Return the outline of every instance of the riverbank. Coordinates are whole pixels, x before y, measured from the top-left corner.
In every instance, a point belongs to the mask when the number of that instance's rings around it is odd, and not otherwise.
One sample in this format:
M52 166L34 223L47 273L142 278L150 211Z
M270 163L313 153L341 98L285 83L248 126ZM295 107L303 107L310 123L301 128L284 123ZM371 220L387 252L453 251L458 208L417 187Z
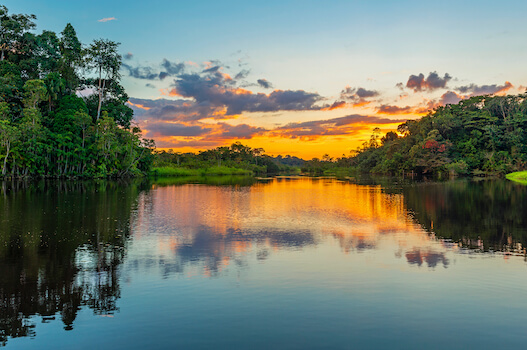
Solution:
M151 174L152 176L169 177L179 177L202 176L212 176L235 175L244 175L248 176L253 175L252 171L246 169L236 168L221 166L216 166L205 168L192 169L179 167L164 166L166 167L157 167L153 168Z
M520 172L515 172L507 174L506 177L509 180L520 183L526 185L527 185L527 171L522 171Z

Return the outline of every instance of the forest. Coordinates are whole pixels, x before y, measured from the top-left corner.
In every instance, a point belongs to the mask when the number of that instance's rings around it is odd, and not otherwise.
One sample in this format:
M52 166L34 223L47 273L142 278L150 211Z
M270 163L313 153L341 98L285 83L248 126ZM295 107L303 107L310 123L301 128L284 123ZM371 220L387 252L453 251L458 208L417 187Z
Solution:
M105 39L98 39L87 45L81 44L72 25L68 23L60 34L45 30L40 34L34 34L36 15L10 14L5 6L0 6L0 173L2 177L81 177L86 178L131 177L149 173L153 159L154 141L142 138L140 129L132 124L133 111L127 106L128 96L119 81L122 58L118 51L118 43Z
M389 132L381 138L377 129L351 160L351 166L363 172L401 174L412 172L434 175L500 175L525 169L527 162L527 93L518 95L494 96L478 96L469 98L458 103L436 108L426 116L418 120L409 120L399 125L397 130L401 137L396 132Z
M390 131L383 136L378 128L374 129L371 137L349 155L334 159L326 155L320 159L316 158L306 162L302 168L304 172L317 175L328 174L356 175L362 173L393 175L415 174L436 177L463 176L502 176L510 172L524 170L527 165L527 93L518 95L494 96L487 95L471 97L458 103L439 107L429 112L427 116L414 120L408 120L398 126L397 131Z
M141 130L132 122L133 112L126 104L128 97L120 82L122 58L118 51L119 43L100 38L87 45L81 44L72 25L68 23L60 34L45 30L38 34L34 33L36 17L32 15L10 14L5 6L0 6L0 177L78 177L87 178L130 177L149 174L154 165L154 175L193 175L199 168L200 174L253 174L302 173L314 175L337 175L346 176L362 173L404 175L409 173L440 177L457 176L501 175L525 169L527 162L527 94L500 96L477 96L431 110L428 115L417 120L409 120L382 136L379 128L374 129L370 139L355 151L342 150L344 155L338 159L327 155L307 161L296 157L286 156L273 157L265 154L263 148L252 148L238 143L196 153L180 153L169 150L155 152L154 141L142 137Z

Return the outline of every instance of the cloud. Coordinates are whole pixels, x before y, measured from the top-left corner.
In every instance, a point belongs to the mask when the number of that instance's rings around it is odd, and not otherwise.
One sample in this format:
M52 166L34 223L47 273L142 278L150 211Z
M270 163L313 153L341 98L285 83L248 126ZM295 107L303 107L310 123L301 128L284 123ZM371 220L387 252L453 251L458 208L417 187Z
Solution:
M247 124L242 124L234 126L229 124L223 123L219 123L220 129L220 133L221 139L229 139L233 140L242 139L250 139L255 136L267 132L265 128L251 126ZM218 139L217 137L213 139Z
M327 136L352 136L372 128L371 125L396 124L400 121L376 116L354 115L330 119L293 123L268 129L247 124L232 125L226 122L205 122L201 120L214 114L213 119L221 119L226 117L225 106L222 110L209 104L199 105L192 101L159 99L155 100L131 98L128 104L134 111L136 119L141 127L145 132L145 136L155 138L158 147L198 147L205 148L214 147L238 140L250 139L256 136L261 136L309 140Z
M373 90L368 90L361 87L357 88L352 88L348 86L346 88L341 91L341 98L350 100L363 99L378 96L379 94L377 91Z
M118 20L114 17L109 17L107 18L103 18L98 20L98 22L105 22Z
M184 69L186 64L182 63L175 63L170 61L166 59L165 58L161 64L161 65L165 70L168 75L174 76L181 73Z
M440 105L436 100L423 100L419 105L413 106L403 106L403 107L392 105L382 105L377 108L377 114L396 115L406 115L410 114L417 115L421 115L426 114L436 108Z
M204 73L214 73L219 71L221 67L217 65L215 66L213 66L209 68L203 70Z
M345 108L347 105L345 101L335 101L333 104L328 107L323 108L323 110L327 110L329 111L342 108Z
M346 86L340 93L340 97L342 100L346 100L351 102L353 106L358 107L371 103L368 99L379 96L379 92L375 90L368 90L362 87L356 88L351 88L350 86Z
M440 106L444 106L450 104L455 104L464 99L474 96L503 93L514 86L508 81L501 85L494 84L492 85L483 85L479 86L474 84L458 87L454 89L455 91L450 90L444 93L439 99L431 100L425 100L420 104L416 106L406 106L402 107L391 105L382 105L377 108L377 112L380 114L395 115L414 114L418 115L421 114L425 114L435 109Z
M221 119L231 118L245 112L265 112L321 110L330 106L321 102L325 99L317 93L300 90L281 90L277 89L269 93L255 93L245 88L256 84L249 84L243 80L249 74L249 70L241 70L233 78L223 70L228 66L221 66L221 62L212 60L197 66L183 63L175 63L165 59L157 66L136 66L126 63L122 64L122 69L132 78L156 81L161 81L170 76L174 77L169 88L162 90L162 94L169 97L179 97L185 100L185 104L177 103L170 106L163 106L164 112L156 115L166 116L168 110L180 120L197 120L206 118ZM258 86L265 88L272 88L272 84L264 78L258 80ZM367 93L363 89L356 93Z
M149 137L170 136L182 136L186 137L195 136L201 136L209 132L213 129L202 126L194 125L187 125L179 123L166 122L160 123L156 123L148 124L147 128L148 132L145 136Z
M170 61L164 58L160 64L151 66L132 66L131 64L123 63L122 68L128 72L128 76L138 79L151 80L163 80L170 76L175 76L179 74L184 71L185 67L185 63L175 63ZM134 54L128 53L124 58L128 60L132 58Z
M406 84L406 87L414 90L414 92L425 91L432 91L441 88L445 88L447 84L452 78L447 72L442 79L436 72L431 72L425 80L425 75L421 73L418 75L410 75L410 76Z
M405 114L409 114L414 112L414 107L408 106L402 107L390 105L382 105L377 108L378 113L383 114L394 115Z
M257 81L258 85L266 89L272 88L272 84L265 79L258 79Z
M443 105L452 104L456 104L460 101L465 98L464 96L460 95L459 96L456 92L450 91L448 91L442 95L439 101L440 104Z
M373 116L357 115L348 115L348 116L330 119L295 123L291 123L281 127L276 128L270 131L270 135L291 138L299 138L303 140L313 140L323 136L333 136L344 135L348 136L355 135L362 131L371 129L371 125L380 124L395 124L400 121Z
M219 145L231 143L237 140L247 140L267 132L266 128L257 127L246 124L232 125L225 123L210 123L194 122L186 123L155 121L141 126L146 130L145 137L155 138L158 147L215 147Z
M495 84L491 85L478 85L472 84L465 86L461 86L454 89L463 94L469 94L469 96L477 96L484 95L502 93L514 87L508 80L503 85L499 85Z
M141 79L150 80L154 80L159 78L159 73L155 72L152 67L142 67L140 66L136 67L123 63L121 67L128 71L128 75L134 78Z
M128 105L134 110L135 118L148 137L154 137L159 147L213 147L240 139L249 139L257 135L262 136L286 138L300 138L311 140L321 137L335 135L354 135L371 128L371 124L395 124L398 122L386 118L355 115L325 120L291 124L270 129L247 124L232 125L224 120L232 119L245 112L263 112L329 110L345 107L349 102L345 100L337 101L331 104L324 104L325 99L317 93L300 90L275 90L268 93L256 93L241 87L248 82L240 80L245 78L249 72L243 70L232 78L225 72L223 67L210 61L196 67L183 64L177 65L165 59L157 71L152 67L132 67L128 65L124 67L130 75L140 79L160 80L163 72L174 77L169 88L160 91L168 97L154 100L146 99L130 98ZM377 91L361 88L349 89L345 92L354 95L349 98L356 103L380 95ZM266 79L259 79L258 84L263 87L272 87Z
M223 110L206 104L196 104L191 101L179 100L157 99L157 100L130 98L128 103L134 111L134 115L137 120L142 121L154 121L158 120L169 121L195 121L207 118L222 119L226 118ZM137 108L137 104L148 108L148 110Z
M200 73L180 74L174 81L172 88L168 94L172 96L179 96L193 100L196 105L206 105L216 108L226 108L226 115L235 115L245 112L263 112L313 110L319 110L323 108L315 104L323 99L318 93L310 93L303 90L276 90L268 94L258 93L256 94L248 90L242 88L236 87L236 81L231 78L214 67L212 67Z
M234 79L237 80L245 79L250 73L250 70L246 69L244 69L239 72L239 73L236 74Z

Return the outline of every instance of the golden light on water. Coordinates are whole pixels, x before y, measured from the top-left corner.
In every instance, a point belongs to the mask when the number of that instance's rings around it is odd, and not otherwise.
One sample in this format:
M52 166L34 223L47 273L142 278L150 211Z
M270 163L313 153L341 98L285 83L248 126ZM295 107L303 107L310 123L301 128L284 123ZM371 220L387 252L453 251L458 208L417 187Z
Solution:
M148 205L152 210L139 211L138 223L154 220L158 228L168 228L161 236L166 237L156 242L158 251L171 256L177 256L181 250L189 249L196 254L204 254L215 262L211 265L206 263L198 274L209 276L212 268L219 272L232 260L255 252L265 257L268 252L278 252L284 249L298 248L316 245L326 242L335 242L343 253L348 254L354 251L368 251L388 257L397 255L417 264L447 261L444 254L450 248L428 234L409 217L402 194L388 194L379 186L366 186L330 179L292 178L278 178L268 182L255 184L251 186L210 186L206 185L154 186ZM155 212L157 216L144 221L141 217Z

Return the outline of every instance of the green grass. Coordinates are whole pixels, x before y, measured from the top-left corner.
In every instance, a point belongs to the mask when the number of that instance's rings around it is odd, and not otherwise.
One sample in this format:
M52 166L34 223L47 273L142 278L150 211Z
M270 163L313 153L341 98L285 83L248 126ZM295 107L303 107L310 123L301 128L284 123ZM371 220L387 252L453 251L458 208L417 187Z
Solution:
M506 175L506 178L512 181L517 182L522 184L527 185L527 171L523 171L519 172L516 172L510 173Z
M156 167L152 169L152 174L156 176L167 177L192 176L199 176L200 174L198 170L196 169L191 169L176 167L172 167L166 166L164 167Z
M252 176L226 175L228 176L196 176L186 177L182 176L176 177L159 177L153 180L153 183L159 186L168 186L190 184L203 184L219 186L233 186L237 185L242 186L248 186L252 185L257 182L256 178Z
M252 171L244 169L237 168L233 168L222 166L215 166L206 168L192 169L183 168L179 167L174 167L167 166L163 167L155 167L152 171L152 175L156 176L165 177L178 177L201 176L213 176L236 175L252 175Z

